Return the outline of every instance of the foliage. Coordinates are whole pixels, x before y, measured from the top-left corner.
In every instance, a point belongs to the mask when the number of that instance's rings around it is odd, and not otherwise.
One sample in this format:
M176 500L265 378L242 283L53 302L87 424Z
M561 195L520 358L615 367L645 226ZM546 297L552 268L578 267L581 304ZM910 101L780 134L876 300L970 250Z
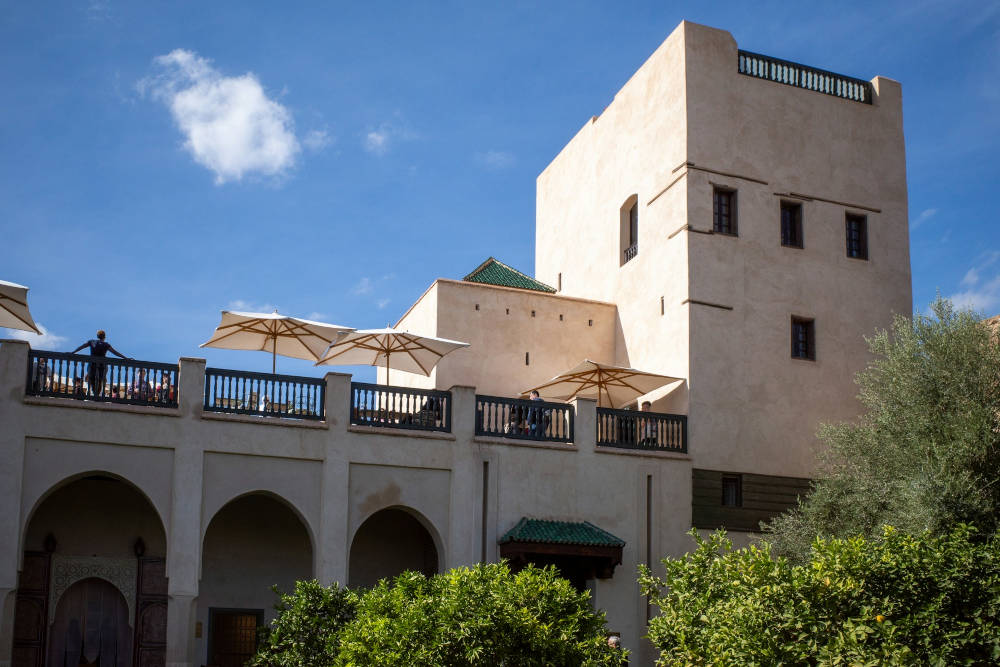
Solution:
M361 597L356 620L345 628L342 638L342 664L415 666L504 665L508 667L538 665L618 665L626 653L607 646L603 613L591 609L587 593L579 593L552 568L540 569L530 566L513 575L506 563L460 568L428 578L416 572L407 572L390 581L384 580Z
M1000 662L1000 538L975 539L975 528L960 526L949 534L912 536L887 527L875 541L862 538L814 540L809 560L800 566L772 554L768 545L733 551L723 531L703 540L692 530L698 549L679 559L663 559L667 577L660 581L642 566L639 584L662 613L651 620L648 635L661 652L659 665L991 665Z
M984 537L996 532L1000 518L1000 363L1000 344L994 331L982 323L978 315L968 310L955 310L949 301L939 298L931 307L934 316L896 317L891 335L883 330L867 341L875 360L856 377L865 414L855 423L822 426L819 436L827 446L823 458L824 465L810 495L791 512L774 520L765 530L775 552L801 561L808 556L810 543L818 535L845 537L860 534L876 539L886 523L914 535L926 530L940 533L961 522L975 524Z
M269 637L251 663L252 667L287 666L431 666L504 665L508 667L540 665L619 665L628 653L607 646L604 613L592 610L587 593L579 593L552 568L540 569L530 566L513 575L507 563L458 568L429 578L415 572L406 572L391 580L383 580L372 589L355 593L333 586L327 589L314 582L297 582L295 595L281 597Z
M274 591L280 597L275 606L277 614L269 629L262 637L256 654L249 663L253 667L323 667L336 665L340 646L340 634L345 624L354 618L357 601L357 595L334 584L327 588L313 580L296 582L294 594L283 594L274 586Z

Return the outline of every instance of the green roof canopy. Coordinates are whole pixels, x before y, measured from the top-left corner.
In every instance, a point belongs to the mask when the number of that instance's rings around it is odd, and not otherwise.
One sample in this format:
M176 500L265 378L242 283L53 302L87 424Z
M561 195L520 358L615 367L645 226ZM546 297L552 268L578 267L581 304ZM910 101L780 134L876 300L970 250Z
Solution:
M516 543L557 544L609 547L624 547L625 541L588 522L573 522L532 519L524 517L499 540L499 544Z
M552 293L557 290L524 274L492 257L490 257L472 272L464 277L464 281Z

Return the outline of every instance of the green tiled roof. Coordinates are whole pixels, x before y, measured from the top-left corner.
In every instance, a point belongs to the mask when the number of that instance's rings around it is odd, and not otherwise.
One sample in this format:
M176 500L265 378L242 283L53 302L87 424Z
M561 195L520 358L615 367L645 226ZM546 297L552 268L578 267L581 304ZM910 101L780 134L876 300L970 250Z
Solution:
M621 547L625 545L624 541L608 532L588 522L573 522L532 519L524 517L498 541L501 545L510 542L519 542L597 546Z
M472 272L463 279L465 281L552 293L556 293L555 289L522 273L492 257L490 257Z

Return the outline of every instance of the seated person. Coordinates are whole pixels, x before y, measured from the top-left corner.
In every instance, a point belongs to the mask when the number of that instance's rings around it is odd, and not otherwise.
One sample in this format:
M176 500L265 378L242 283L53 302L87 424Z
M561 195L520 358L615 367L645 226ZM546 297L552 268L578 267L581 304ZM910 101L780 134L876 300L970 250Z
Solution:
M655 419L644 417L639 419L639 433L640 437L639 444L645 446L653 447L657 446L657 431ZM651 401L644 401L640 408L640 412L651 412Z
M551 409L547 409L540 407L529 407L527 410L527 418L528 432L532 437L539 438L544 437L548 429L551 419ZM532 390L529 395L531 402L543 402L537 390Z

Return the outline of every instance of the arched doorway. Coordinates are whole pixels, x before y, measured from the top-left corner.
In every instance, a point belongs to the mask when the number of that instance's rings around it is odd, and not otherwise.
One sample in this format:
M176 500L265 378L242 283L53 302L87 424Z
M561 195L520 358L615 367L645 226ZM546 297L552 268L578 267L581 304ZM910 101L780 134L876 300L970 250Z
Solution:
M406 570L414 570L429 576L439 572L439 554L433 538L425 526L411 513L399 508L389 508L378 511L371 516L358 528L351 545L349 565L349 587L373 587L380 579L397 575Z
M24 533L24 549L16 600L14 644L15 665L78 665L77 659L105 667L129 666L137 654L147 664L165 660L166 613L166 583L165 570L166 536L160 517L145 495L129 482L102 472L93 472L64 482L44 496L32 512Z
M198 655L204 656L204 665L223 667L239 667L254 654L259 627L273 618L276 599L272 586L291 593L297 580L312 579L313 549L310 535L302 519L284 502L266 493L254 493L232 500L216 513L207 527L203 541L201 581L199 591L197 623L205 631L196 639Z
M102 579L91 577L72 584L61 596L56 606L53 623L50 630L49 646L47 663L48 667L130 667L132 660L132 629L129 622L127 603L121 592L112 584Z

